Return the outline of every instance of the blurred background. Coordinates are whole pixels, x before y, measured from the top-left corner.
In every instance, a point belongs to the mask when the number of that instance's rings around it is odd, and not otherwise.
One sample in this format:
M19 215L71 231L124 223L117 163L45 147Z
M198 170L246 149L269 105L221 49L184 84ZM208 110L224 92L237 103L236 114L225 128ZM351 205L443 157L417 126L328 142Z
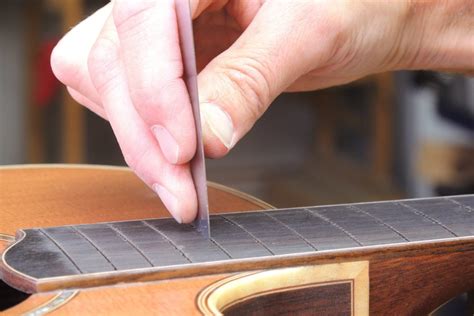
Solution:
M427 72L400 72L375 75L345 86L309 93L285 94L278 98L268 112L225 159L207 161L208 179L240 190L279 207L378 200L452 194L474 193L474 80L466 77ZM108 1L93 0L7 1L0 3L0 165L35 163L79 163L113 165L125 165L122 156L108 123L71 100L50 70L49 59L52 48L64 33L86 16Z

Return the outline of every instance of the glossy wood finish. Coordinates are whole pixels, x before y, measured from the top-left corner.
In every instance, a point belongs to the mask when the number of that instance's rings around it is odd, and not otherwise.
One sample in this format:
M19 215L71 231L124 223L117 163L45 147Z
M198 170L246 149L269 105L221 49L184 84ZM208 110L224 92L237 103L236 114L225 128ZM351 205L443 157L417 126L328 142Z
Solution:
M369 267L367 261L330 264L277 269L259 272L242 273L232 277L224 279L200 292L197 302L198 308L206 314L216 314L220 313L238 315L344 315L369 315Z
M191 225L180 225L170 218L42 228L21 230L18 236L18 241L3 254L3 278L13 286L28 292L39 292L47 290L89 286L85 280L91 280L94 286L126 282L132 278L140 278L154 275L154 279L161 279L160 274L171 276L167 272L176 271L175 277L192 275L187 270L197 270L199 264L215 267L237 265L252 262L255 268L272 257L281 261L298 256L312 257L319 252L345 250L360 251L365 247L405 247L414 243L437 243L453 241L458 237L474 237L474 195L340 205L238 213L226 213L211 216L212 234L210 239L206 238Z
M0 203L1 209L0 232L14 236L18 228L48 227L75 224L131 220L151 218L170 217L168 213L155 193L140 181L128 168L72 165L33 165L29 166L8 167L0 168ZM270 205L241 193L211 183L209 189L209 195L212 200L210 204L211 213L222 212L254 210L271 208Z
M274 315L351 315L351 284L348 282L327 285L326 286L308 287L285 291L279 291L261 295L238 304L232 305L224 310L224 314L228 316L234 316L249 315L254 316L265 315L269 316Z
M415 315L426 314L456 294L474 289L474 237L454 238L450 240L386 246L376 246L320 252L310 256L306 255L208 267L197 267L188 271L190 276L209 274L197 277L183 277L169 280L153 281L153 274L147 278L133 278L129 284L81 290L79 294L52 314L76 314L87 315L110 314L128 314L132 311L137 314L198 315L195 299L204 288L238 271L327 264L340 262L369 261L370 293L370 315L392 314L397 315ZM5 188L0 194L1 215L0 232L11 234L21 227L41 227L107 221L156 217L160 209L153 194L138 181L129 171L89 169L51 170L33 168L30 172L23 170L0 170L0 180ZM216 206L220 196L222 204L228 211L258 208L257 204L244 199L229 200L231 193L211 191L211 206ZM52 297L55 293L35 295L9 312L15 314L27 310ZM168 277L174 277L171 271ZM104 209L100 214L97 209Z
M6 234L0 240L0 253L4 249L19 228L46 227L52 226L145 218L168 217L169 215L157 196L132 173L128 168L101 166L71 165L20 165L0 167L0 234ZM161 303L172 300L173 295L161 296L164 301L156 300L157 294L148 293L149 288L143 289L139 286L133 286L133 290L127 290L127 296L131 299L116 311L118 303L125 301L120 297L122 288L117 293L111 288L107 289L103 288L97 289L90 294L81 293L55 313L65 313L92 315L108 313L119 314L129 314L125 311L132 309L149 312ZM272 207L269 204L232 189L217 184L209 183L209 193L211 213L218 210L227 211L267 209ZM5 313L8 315L16 315L25 313L53 299L58 293L49 293L32 295L24 302ZM134 305L137 300L143 305ZM213 275L208 283L216 279ZM89 302L93 296L95 302ZM170 307L171 311L178 308Z

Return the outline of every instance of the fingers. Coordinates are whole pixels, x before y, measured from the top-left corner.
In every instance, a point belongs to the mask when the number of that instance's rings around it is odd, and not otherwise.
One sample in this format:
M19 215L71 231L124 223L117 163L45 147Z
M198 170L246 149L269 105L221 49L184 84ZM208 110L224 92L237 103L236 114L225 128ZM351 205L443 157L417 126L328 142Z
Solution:
M162 153L149 127L142 119L134 107L128 90L126 74L122 63L119 57L119 42L112 19L109 19L93 47L89 56L88 67L93 82L118 141L126 161L133 170L151 187L159 194L164 204L178 222L191 222L196 216L197 203L196 195L190 171L189 165L174 165L167 162Z
M308 59L299 47L298 39L300 35L297 27L289 33L287 25L299 25L293 21L286 21L299 15L281 15L288 10L277 6L284 6L285 2L270 3L266 2L243 34L231 47L213 60L205 67L198 77L205 148L207 155L211 157L219 157L224 155L247 133L257 120L266 110L272 101L303 73L307 71ZM304 7L300 13L304 16Z
M116 0L114 4L113 15L120 42L120 51L128 81L128 86L133 104L160 146L163 154L170 163L177 164L188 162L194 155L196 144L195 127L189 98L185 84L182 78L183 72L175 9L173 0L152 1L148 0Z
M111 13L112 6L109 4L99 10L76 26L62 38L53 51L51 57L51 63L52 69L55 75L61 82L97 105L101 107L100 98L93 85L89 75L87 64L88 55L104 24L107 18ZM96 112L97 107L88 107L99 115L102 115Z
M77 91L71 88L72 87L67 87L67 90L73 99L80 104L84 106L98 115L107 121L107 117L105 112L101 105L98 105Z

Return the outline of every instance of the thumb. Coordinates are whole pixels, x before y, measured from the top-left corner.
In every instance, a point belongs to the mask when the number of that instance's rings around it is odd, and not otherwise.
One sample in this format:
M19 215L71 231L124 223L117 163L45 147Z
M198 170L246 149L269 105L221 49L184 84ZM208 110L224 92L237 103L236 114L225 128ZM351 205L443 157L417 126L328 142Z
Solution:
M288 29L293 25L297 25L291 16L281 14L288 11L280 8L273 8L265 3L240 38L228 49L211 61L201 72L198 77L203 133L205 150L208 157L216 158L224 155L244 136L267 109L271 102L307 69L307 61L302 58L298 48L297 38L301 38L297 31ZM276 17L280 19L280 23L275 23Z

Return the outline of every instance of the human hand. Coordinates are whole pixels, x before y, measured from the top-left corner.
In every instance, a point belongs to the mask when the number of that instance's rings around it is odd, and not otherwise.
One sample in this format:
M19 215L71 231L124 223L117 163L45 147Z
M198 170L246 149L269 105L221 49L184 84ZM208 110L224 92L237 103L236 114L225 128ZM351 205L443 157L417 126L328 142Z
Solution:
M449 3L405 1L350 1L270 0L266 1L234 0L192 0L198 68L202 69L198 77L206 156L217 158L225 155L248 131L281 92L311 90L342 84L373 73L398 69L472 69L473 39L468 27L472 24L472 14L458 14L469 11L467 0L455 0ZM182 78L182 69L173 0L115 0L71 30L61 41L53 52L52 61L53 70L75 99L110 122L128 164L143 180L159 194L167 208L179 222L191 222L196 215L196 197L188 163L195 153L195 132L189 100Z

